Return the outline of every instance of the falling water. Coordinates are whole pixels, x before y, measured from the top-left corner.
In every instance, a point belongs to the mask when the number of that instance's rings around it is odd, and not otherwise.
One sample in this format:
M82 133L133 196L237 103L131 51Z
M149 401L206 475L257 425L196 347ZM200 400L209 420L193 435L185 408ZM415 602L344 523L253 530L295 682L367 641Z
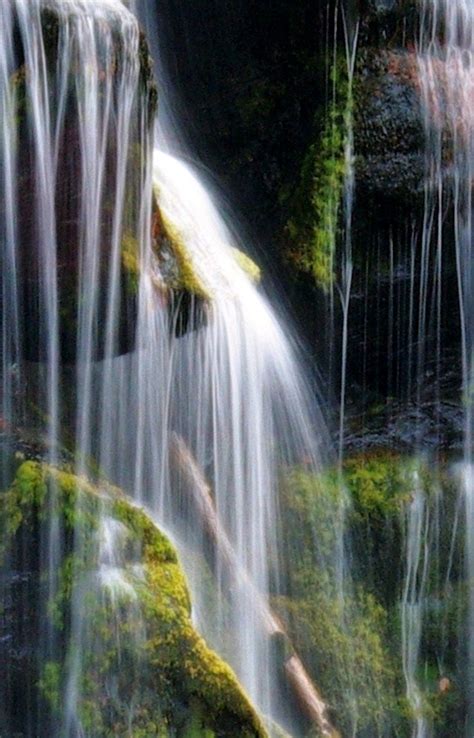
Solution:
M281 326L262 297L237 263L233 238L199 180L186 165L158 151L153 163L162 211L179 229L179 235L185 242L196 273L211 294L207 326L180 339L173 347L172 385L180 387L179 403L171 399L170 416L173 430L187 441L200 468L204 470L213 490L219 521L232 542L239 566L247 573L260 594L265 598L269 590L269 561L277 561L278 545L275 528L277 513L275 493L279 468L303 461L310 468L317 469L318 442L308 414L313 402L296 366L293 351ZM274 691L268 641L262 634L258 614L238 589L230 597L230 624L219 607L214 636L222 647L225 637L234 644L232 661L255 702L270 715L276 710L269 697ZM193 524L178 537L192 542ZM194 591L199 604L202 586L195 582ZM205 613L202 601L197 610ZM202 623L210 621L207 612ZM235 634L229 639L229 626ZM218 572L224 562L217 563Z
M94 467L148 508L173 536L187 566L195 599L195 619L213 645L227 656L261 713L288 724L292 719L278 686L268 611L268 593L280 591L277 482L284 469L298 463L315 473L320 460L322 424L312 391L301 374L291 337L240 265L239 245L194 171L173 157L156 151L152 167L151 134L154 95L137 21L122 3L114 0L9 0L0 6L0 98L1 102L0 179L2 272L1 279L2 424L13 437L30 424L37 429L36 448L45 444L50 465L72 458L77 475L84 478ZM43 734L67 736L89 735L80 709L89 659L103 650L87 591L107 604L107 633L120 637L114 618L132 622L137 655L143 626L132 588L140 573L125 574L123 531L105 512L95 540L76 534L78 587L72 593L72 612L64 675L64 705L53 726L45 724ZM162 216L178 247L198 296L190 300L179 288L171 300L165 295L166 264L152 240L153 179ZM39 600L40 618L48 622L48 606L57 594L64 533L55 514L47 531L41 531L41 568L49 573L49 592ZM209 539L206 529L212 518L214 535L212 562L215 596L206 597ZM51 636L41 653L40 671L63 646ZM135 686L125 710L132 726L140 673L131 659ZM25 735L35 736L34 715L16 718ZM85 576L81 556L95 550L96 567ZM110 684L108 690L122 703L119 686ZM207 508L195 498L206 489ZM2 715L6 733L14 729ZM185 483L191 472L194 486Z
M342 463L344 450L344 429L346 402L347 362L350 299L351 297L353 266L352 243L352 223L355 185L354 160L353 102L353 85L359 29L357 23L354 29L348 27L349 22L343 13L348 83L346 107L344 115L345 139L344 157L345 163L344 192L343 200L344 210L344 247L341 262L341 275L340 294L342 313L342 337L341 376L339 426L339 462Z
M85 473L90 455L106 465L110 438L105 411L100 425L92 429L95 363L102 358L101 381L108 381L114 356L133 346L133 330L130 326L134 300L129 294L130 265L125 258L139 260L139 246L146 247L150 221L151 181L148 175L152 100L140 61L140 38L137 23L121 2L111 0L95 3L73 0L42 2L38 0L7 0L0 8L0 88L1 142L0 146L1 258L1 340L2 374L1 411L3 432L2 459L11 457L10 441L22 435L22 428L34 429L36 449L44 444L48 462L55 466L66 453L64 446L75 452L77 473ZM63 650L50 617L50 605L59 595L64 540L53 494L50 500L50 524L39 531L39 565L48 582L47 593L38 600L42 662L38 673ZM77 709L81 643L86 644L89 628L83 596L76 598L72 612L70 673L66 678L64 716L55 726L61 735L77 735L81 730ZM33 705L26 703L27 715L18 707L16 727L30 735L51 731L47 718L37 717ZM8 723L8 678L2 698L2 732L15 732L15 724ZM78 556L83 542L77 538Z
M468 639L466 648L468 687L472 693L474 686L474 592L474 515L472 475L474 414L472 397L474 374L474 277L472 188L474 159L474 109L472 100L474 88L474 5L464 0L425 0L423 7L423 30L419 53L420 76L425 110L428 146L427 163L434 190L443 194L438 197L440 217L443 197L449 196L453 203L454 216L453 231L456 253L461 331L464 409L464 473L462 474L466 517L466 554L469 591ZM471 737L474 727L473 700L469 700L465 734ZM449 155L449 166L447 175L445 163Z
M423 624L423 611L427 576L429 568L429 547L428 543L429 523L424 496L416 471L413 476L413 498L407 510L407 520L405 536L406 542L406 565L405 582L401 605L402 645L403 668L407 689L407 698L413 710L415 725L412 738L428 738L429 730L423 710L422 696L417 681L417 672Z

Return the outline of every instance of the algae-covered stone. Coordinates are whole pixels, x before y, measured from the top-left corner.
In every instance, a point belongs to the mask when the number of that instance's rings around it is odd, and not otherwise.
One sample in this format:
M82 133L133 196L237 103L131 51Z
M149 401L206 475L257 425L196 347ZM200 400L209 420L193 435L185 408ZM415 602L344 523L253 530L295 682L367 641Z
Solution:
M96 486L86 479L39 462L27 461L18 468L13 485L1 496L0 517L3 571L16 571L16 582L2 578L10 617L24 621L14 634L16 656L3 646L1 655L7 677L3 684L4 724L15 724L19 732L25 728L18 705L26 707L24 694L28 694L28 712L40 708L42 734L58 729L69 719L86 737L103 738L110 736L204 738L264 738L266 733L232 671L206 644L191 624L189 591L174 548L143 510L133 505L119 490L105 483ZM20 607L29 590L21 582L34 582L39 597L26 615ZM27 661L22 660L21 648L40 632L51 634L48 647L37 638ZM46 583L38 565L45 554L57 564ZM50 532L55 531L52 549Z
M352 508L349 494L337 469L314 475L302 468L294 468L288 472L283 483L281 504L284 511L282 536L286 542L287 588L273 603L288 631L291 640L330 705L334 706L334 722L344 736L354 734L374 735L382 734L383 726L400 722L397 707L397 664L389 642L389 613L363 580L346 588L341 578L342 557Z

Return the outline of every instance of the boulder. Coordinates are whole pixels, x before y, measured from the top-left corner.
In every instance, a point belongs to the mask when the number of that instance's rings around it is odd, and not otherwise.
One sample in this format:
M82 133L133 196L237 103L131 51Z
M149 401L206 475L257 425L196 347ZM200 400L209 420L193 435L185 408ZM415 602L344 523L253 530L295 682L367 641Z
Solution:
M32 736L30 721L38 721L33 729L49 736L66 724L98 738L112 735L209 738L265 738L266 733L232 671L206 644L191 624L191 606L187 585L174 548L144 511L132 503L119 491L103 481L94 484L69 472L38 461L25 461L18 467L13 484L0 498L2 612L0 620L0 653L4 668L0 721L2 735ZM51 530L55 530L55 550L49 546Z

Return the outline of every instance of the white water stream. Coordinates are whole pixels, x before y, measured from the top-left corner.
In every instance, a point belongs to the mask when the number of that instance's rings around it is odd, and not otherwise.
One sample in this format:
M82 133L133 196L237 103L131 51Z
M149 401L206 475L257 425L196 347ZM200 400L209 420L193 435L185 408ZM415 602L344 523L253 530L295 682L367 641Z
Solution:
M201 521L189 515L189 500L181 499L172 462L173 438L181 438L210 486L220 527L232 546L239 570L245 572L258 596L266 600L271 586L278 592L280 543L277 539L279 473L284 466L304 462L308 470L317 470L322 425L313 395L298 365L292 337L236 261L234 237L194 171L170 155L156 152L152 166L149 105L140 76L139 24L125 6L112 0L8 0L0 4L0 164L0 247L2 251L0 336L2 363L2 423L12 427L22 422L23 396L34 375L44 417L49 462L57 465L66 431L76 450L76 473L84 476L93 457L106 475L149 509L174 538L186 562L190 550L194 551L189 569L197 622L214 647L226 654L261 713L285 722L291 720L278 688L269 635L262 626L261 616L243 592L231 586L217 546L214 558L215 598L207 598L203 572L207 547ZM174 331L182 307L179 299L172 311L155 288L158 267L151 245L152 177L158 189L159 205L183 241L192 268L210 295L209 306L191 305L199 327L178 338ZM73 600L70 651L64 676L66 698L57 736L89 736L80 714L82 654L101 647L91 639L87 598L78 593ZM112 605L117 591L131 586L121 575L120 531L105 517L99 532L99 570L93 584ZM61 533L54 515L46 540L40 542L42 565L49 575L49 600L58 586ZM130 296L131 281L123 255L131 243L139 269L135 295ZM41 658L52 659L58 646L50 634ZM44 8L53 10L53 21L46 27ZM27 184L20 182L18 171L29 171ZM46 602L38 602L47 622ZM25 170L27 148L32 165Z

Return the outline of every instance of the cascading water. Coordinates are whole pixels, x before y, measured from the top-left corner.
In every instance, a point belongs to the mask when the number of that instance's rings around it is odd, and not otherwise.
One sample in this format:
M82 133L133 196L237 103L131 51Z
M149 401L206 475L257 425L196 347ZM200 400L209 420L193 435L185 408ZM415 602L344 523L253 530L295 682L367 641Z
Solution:
M140 64L140 38L136 21L120 2L89 3L78 0L55 2L15 1L2 3L0 28L2 145L0 150L2 219L1 246L2 422L5 436L2 458L11 458L10 442L24 425L36 426L50 464L56 465L63 454L64 430L75 435L77 473L84 473L88 453L107 463L108 433L106 407L102 419L101 435L91 429L93 366L100 353L104 363L103 381L107 381L112 359L131 338L128 328L130 264L126 262L128 242L132 244L129 258L138 260L138 244L145 245L150 215L146 168L151 140L148 131L153 103ZM64 713L53 725L37 714L26 689L25 712L19 704L16 723L9 717L12 701L18 700L13 665L8 665L2 704L2 731L9 735L24 729L28 735L56 732L73 736L81 732L77 708L79 658L76 646L83 642L87 628L83 599L78 596L72 620L70 670L65 679ZM47 592L38 594L39 637L43 642L38 673L64 649L48 615L52 603L60 594L63 538L54 493L50 501L50 522L38 532L39 569L48 580ZM74 376L75 389L66 400L65 388ZM76 371L63 369L67 362L75 362ZM78 534L76 544L79 552L82 543Z
M170 414L172 428L189 444L200 468L206 471L214 493L218 518L233 544L238 564L247 574L262 597L268 597L270 581L270 561L277 578L278 544L276 537L278 470L303 460L310 468L317 469L318 443L307 413L312 404L311 395L298 375L292 350L280 326L263 299L239 266L231 246L234 240L199 181L185 165L168 155L157 153L155 157L155 177L162 213L178 227L197 275L209 291L212 301L207 314L207 326L177 341L173 349L172 385L180 387L179 403L171 401ZM226 638L232 645L231 661L256 703L268 714L274 714L278 708L271 698L274 692L268 640L263 636L259 617L238 588L227 603L222 604L231 609L226 622L223 606L218 608L215 632L211 639L224 648ZM176 534L179 540L192 542L194 523L189 529ZM199 603L202 587L197 579L193 588ZM223 562L217 560L217 572L222 577ZM202 620L209 628L210 620L207 612ZM197 611L205 613L203 601Z
M406 538L406 570L401 610L402 628L402 655L404 672L407 688L407 697L413 708L416 724L413 735L419 738L425 738L429 735L427 722L423 712L422 699L417 682L417 668L419 661L419 654L421 639L427 574L429 569L429 547L428 543L429 527L429 521L426 510L426 501L416 472L413 476L413 499L407 511Z
M452 201L454 214L452 228L456 252L461 336L464 415L464 469L460 476L465 502L466 528L466 561L469 596L466 652L468 689L472 692L474 684L474 590L472 585L474 573L474 547L473 528L474 514L472 477L474 416L472 403L474 340L472 315L474 308L474 261L472 248L473 236L473 209L472 195L474 148L474 120L472 98L474 79L474 8L471 3L463 0L426 0L423 4L422 34L418 57L427 135L427 169L429 186L433 193L429 196L427 210L438 214L438 237L440 270L443 245L442 212L446 198ZM472 700L468 700L466 723L466 736L471 736L474 730L474 710ZM450 160L447 174L445 162L448 149Z
M0 560L0 659L7 665L0 689L0 734L25 738L122 735L237 736L243 712L252 737L265 734L223 663L210 656L209 674L202 659L207 649L189 621L187 593L179 580L175 555L150 518L173 538L191 586L194 625L233 668L274 735L280 735L276 722L299 737L315 726L325 736L335 735L326 706L313 681L323 688L344 738L446 738L443 726L472 738L473 624L472 357L471 171L474 152L471 107L474 13L468 1L424 0L417 60L416 91L421 92L427 137L424 218L390 229L365 249L362 270L353 207L357 207L358 108L357 42L367 44L365 23L334 35L333 64L345 72L327 79L335 94L325 128L329 198L318 211L330 231L330 259L335 278L330 332L342 357L339 465L327 449L315 391L301 372L298 347L255 284L260 270L246 257L232 223L195 168L174 156L185 149L173 111L174 96L158 58L157 76L164 114L153 132L155 91L146 43L133 14L119 0L3 0L0 6L0 314L1 385L0 450L2 485ZM446 284L446 235L451 227L455 235L461 317L465 406L464 463L448 473L438 452ZM351 373L358 357L390 407L390 394L416 406L407 459L386 451L349 457ZM154 3L127 2L143 21L153 54L161 54ZM427 395L436 407L436 430L426 439L418 413ZM390 322L385 332L373 317L369 281L377 281L376 309ZM363 351L352 351L359 312L364 312ZM211 728L215 704L224 708L224 728ZM368 366L372 339L385 361ZM233 683L230 712L222 688ZM449 199L454 203L454 224L445 218ZM341 297L341 325L337 328L336 289ZM210 674L219 676L201 703ZM335 251L338 234L344 239L340 255ZM339 3L327 18L341 18Z
M268 607L269 592L279 593L278 481L285 468L301 463L309 472L317 472L322 425L312 395L298 368L291 341L240 265L233 237L194 174L181 162L157 152L152 169L166 237L173 244L185 283L174 304L166 304L163 278L168 264L152 240L152 170L150 128L154 103L147 58L134 16L116 0L9 0L0 7L1 192L2 304L2 426L5 431L3 484L8 485L10 451L25 424L36 426L36 455L44 443L50 470L68 457L79 479L95 468L148 508L173 536L188 565L195 601L196 620L213 645L226 654L261 713L291 725L292 717L278 682L274 638L280 627ZM61 483L53 471L48 471L50 522L39 529L39 570L48 574L49 586L39 594L37 619L50 625L34 670L44 691L50 693L61 663L61 682L54 720L37 716L38 709L28 695L13 721L13 703L20 698L13 665L9 671L2 697L1 730L8 735L95 736L99 728L90 726L91 676L114 643L105 691L130 731L140 717L144 624L134 591L144 585L139 567L131 565L126 532L105 503L97 533L80 528L90 511L91 493L78 494L64 526L58 511ZM69 572L70 621L63 631L51 617L65 597L64 571ZM206 528L213 518L214 598L205 596L210 543ZM196 490L208 485L208 508L201 508L183 480L192 470ZM67 523L74 514L80 523L73 534L74 555L64 570L63 556L71 537ZM296 662L292 675L310 693L302 667ZM132 635L120 644L118 621ZM128 670L133 687L127 693L122 680ZM332 571L341 570L340 562L332 561ZM186 293L197 292L188 305Z

